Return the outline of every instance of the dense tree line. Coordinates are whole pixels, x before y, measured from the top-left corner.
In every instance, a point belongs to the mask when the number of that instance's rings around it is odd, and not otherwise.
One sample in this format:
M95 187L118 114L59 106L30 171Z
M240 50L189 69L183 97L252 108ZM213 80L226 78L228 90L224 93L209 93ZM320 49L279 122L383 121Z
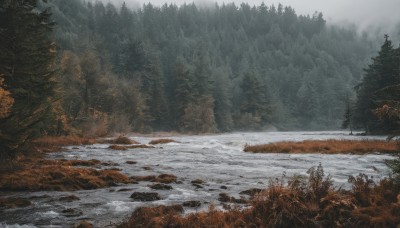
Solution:
M347 97L354 97L353 87L358 84L363 73L362 69L368 62L375 49L374 42L356 32L356 28L344 28L327 24L320 12L311 16L297 15L291 7L262 5L257 6L226 4L204 8L198 7L194 4L154 6L148 3L137 9L130 9L124 4L118 7L110 3L75 0L49 0L45 1L27 0L5 0L0 3L0 102L1 151L8 151L1 154L13 154L33 138L46 134L58 135L73 134L102 136L112 132L126 132L131 131L150 132L154 130L191 132L195 133L240 130L260 130L272 127L280 129L330 129L339 128Z
M148 4L137 10L130 9L124 4L118 8L110 3L53 0L48 2L52 7L57 25L57 41L62 62L62 79L65 92L64 109L73 125L78 126L84 122L96 125L107 120L103 125L110 130L135 130L140 131L163 130L174 130L190 132L205 132L239 130L258 130L271 126L283 129L330 129L339 127L346 97L354 96L353 88L361 79L363 69L375 48L373 43L358 35L356 30L327 25L321 13L310 16L297 15L291 7L261 5L257 6L225 4L202 9L193 4L155 6Z

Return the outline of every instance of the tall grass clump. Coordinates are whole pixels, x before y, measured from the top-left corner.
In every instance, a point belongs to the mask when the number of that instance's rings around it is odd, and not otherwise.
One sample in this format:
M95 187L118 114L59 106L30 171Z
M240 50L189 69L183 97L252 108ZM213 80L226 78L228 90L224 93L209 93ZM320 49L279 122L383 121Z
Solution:
M176 210L167 206L145 207L135 210L131 216L117 227L123 228L138 227L267 227L396 227L400 222L399 185L389 177L376 183L371 179L364 175L349 178L351 190L334 189L330 175L326 176L321 165L308 170L308 178L292 178L288 181L284 181L284 178L278 178L270 181L269 187L255 195L250 202L250 207L242 208L237 207L224 211L217 210L212 206L206 211L183 215L181 210Z

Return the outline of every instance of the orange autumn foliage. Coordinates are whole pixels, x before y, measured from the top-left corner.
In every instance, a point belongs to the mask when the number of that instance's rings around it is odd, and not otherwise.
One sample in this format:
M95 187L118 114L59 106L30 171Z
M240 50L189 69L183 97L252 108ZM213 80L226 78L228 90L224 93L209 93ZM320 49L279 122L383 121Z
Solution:
M4 87L4 80L2 77L2 75L0 75L0 119L3 118L7 117L9 115L10 111L11 108L14 103L14 99L11 97L11 93L7 90Z

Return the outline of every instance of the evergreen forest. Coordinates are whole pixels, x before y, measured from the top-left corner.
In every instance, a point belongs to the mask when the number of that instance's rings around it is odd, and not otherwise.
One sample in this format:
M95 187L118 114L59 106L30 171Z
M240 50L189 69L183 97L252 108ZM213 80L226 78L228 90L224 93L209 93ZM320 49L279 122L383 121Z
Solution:
M327 24L322 13L316 12L312 15L299 15L290 6L261 4L256 7L245 3L238 5L232 3L200 7L193 4L155 6L149 3L137 8L98 1L68 0L54 0L40 1L30 0L18 1L4 0L0 5L0 77L0 97L2 104L0 109L1 145L2 151L17 151L32 139L44 135L67 135L104 136L111 133L173 131L188 133L213 133L235 131L292 130L325 130L340 129L341 125L374 132L384 115L376 115L373 110L380 108L395 108L381 103L389 99L374 95L391 86L399 84L399 52L387 36L378 57L370 59L376 54L384 37L378 42L368 34L359 32L356 27ZM388 70L390 76L378 78ZM386 126L395 126L389 121Z

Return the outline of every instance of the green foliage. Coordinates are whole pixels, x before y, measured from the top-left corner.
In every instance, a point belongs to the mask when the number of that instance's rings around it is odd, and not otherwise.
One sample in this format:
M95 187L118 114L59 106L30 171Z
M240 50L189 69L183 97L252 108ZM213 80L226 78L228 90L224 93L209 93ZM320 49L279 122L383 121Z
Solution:
M216 69L214 78L216 79L215 83L213 96L215 100L215 106L214 110L215 114L215 119L217 126L218 130L225 132L233 130L232 106L231 97L231 93L232 86L229 80L229 74L223 69Z
M55 85L56 81L55 74L55 65L56 49L52 34L54 24L51 18L51 14L49 9L37 11L37 0L23 1L16 1L6 0L0 2L0 75L4 75L4 81L12 95L15 102L11 109L9 116L0 120L0 159L15 156L17 152L23 151L25 146L34 138L46 131L46 126L43 124L47 114L51 112Z
M195 101L194 94L192 93L194 85L193 78L186 64L178 62L175 67L174 82L175 80L174 97L173 101L174 105L175 126L178 126L178 129L183 128L184 124L183 121L185 113L185 110L187 106Z
M267 87L264 83L260 76L252 71L248 72L242 80L241 87L242 92L240 106L240 111L239 116L240 120L238 122L242 129L259 129L269 121L272 112L268 95Z

